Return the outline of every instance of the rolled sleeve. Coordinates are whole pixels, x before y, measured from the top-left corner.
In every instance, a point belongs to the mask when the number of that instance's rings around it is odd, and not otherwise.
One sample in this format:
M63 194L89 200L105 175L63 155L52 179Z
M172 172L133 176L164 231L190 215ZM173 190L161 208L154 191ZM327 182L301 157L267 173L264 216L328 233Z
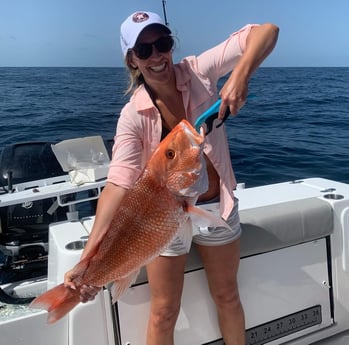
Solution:
M231 34L225 41L206 51L197 57L197 61L198 69L203 75L207 75L211 80L215 82L222 77L233 70L244 52L248 35L253 27L259 24L248 24L239 30Z
M125 188L130 188L138 178L142 170L142 163L143 141L141 133L141 129L136 126L134 121L130 122L127 118L133 115L126 106L120 116L118 123L116 136L114 138L114 142L112 158L108 174L107 181Z

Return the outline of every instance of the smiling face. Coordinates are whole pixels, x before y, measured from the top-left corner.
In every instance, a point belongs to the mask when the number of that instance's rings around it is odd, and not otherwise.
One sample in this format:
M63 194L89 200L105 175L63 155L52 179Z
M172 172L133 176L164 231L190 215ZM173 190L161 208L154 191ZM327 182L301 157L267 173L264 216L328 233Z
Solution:
M160 52L153 43L162 38L167 38L169 35L161 26L153 25L144 29L139 36L130 56L130 65L138 68L144 79L147 84L154 87L161 86L170 82L173 72L172 49L167 52ZM139 58L135 52L139 46L143 44L152 44L152 53L148 58L144 59Z

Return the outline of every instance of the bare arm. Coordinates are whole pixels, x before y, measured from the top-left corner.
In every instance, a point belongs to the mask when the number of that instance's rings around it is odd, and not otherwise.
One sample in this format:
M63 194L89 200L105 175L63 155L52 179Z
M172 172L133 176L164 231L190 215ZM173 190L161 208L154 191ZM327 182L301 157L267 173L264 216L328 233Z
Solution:
M277 43L279 28L273 24L268 23L255 27L253 27L247 38L246 48L244 53L220 92L222 102L219 113L219 119L223 118L226 107L230 105L230 110L232 114L236 114L243 105L245 104L248 92L248 82L253 73L271 52Z
M101 240L108 229L111 222L115 213L121 202L127 190L111 183L107 183L102 192L98 201L95 220L86 246L81 256L81 259L85 258L95 243L97 243Z
M97 206L95 221L88 241L81 256L81 259L85 258L93 247L95 243L99 242L107 231L112 220L115 212L121 203L127 189L122 188L111 183L107 183L100 196ZM87 286L83 286L80 290L80 298L82 302L87 302L88 300L92 300L100 289L99 287ZM64 282L65 286L75 289L75 285L72 281L74 278L73 270L69 270L64 277Z

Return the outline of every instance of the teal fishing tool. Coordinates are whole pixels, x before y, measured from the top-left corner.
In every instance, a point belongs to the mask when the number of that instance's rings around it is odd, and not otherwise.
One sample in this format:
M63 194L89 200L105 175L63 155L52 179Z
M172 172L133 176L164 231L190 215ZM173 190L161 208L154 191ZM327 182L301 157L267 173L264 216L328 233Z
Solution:
M221 103L221 99L218 99L215 103L197 118L194 124L195 129L199 132L200 132L200 127L204 124L206 124L206 129L205 134L207 135L211 132L213 127L213 123L218 117L218 113ZM223 118L216 126L216 128L219 128L226 120L230 114L230 110L228 106L223 117ZM256 97L253 95L250 95L246 98L249 99Z

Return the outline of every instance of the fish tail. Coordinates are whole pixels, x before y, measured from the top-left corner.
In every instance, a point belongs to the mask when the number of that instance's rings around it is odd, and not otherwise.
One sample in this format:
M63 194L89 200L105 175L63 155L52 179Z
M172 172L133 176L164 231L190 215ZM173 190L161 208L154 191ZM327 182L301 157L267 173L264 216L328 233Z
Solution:
M47 322L51 324L59 320L75 307L80 301L80 295L78 290L74 290L68 287L65 287L64 284L61 284L49 290L45 293L36 298L31 302L30 307L36 309L41 309L49 311Z

